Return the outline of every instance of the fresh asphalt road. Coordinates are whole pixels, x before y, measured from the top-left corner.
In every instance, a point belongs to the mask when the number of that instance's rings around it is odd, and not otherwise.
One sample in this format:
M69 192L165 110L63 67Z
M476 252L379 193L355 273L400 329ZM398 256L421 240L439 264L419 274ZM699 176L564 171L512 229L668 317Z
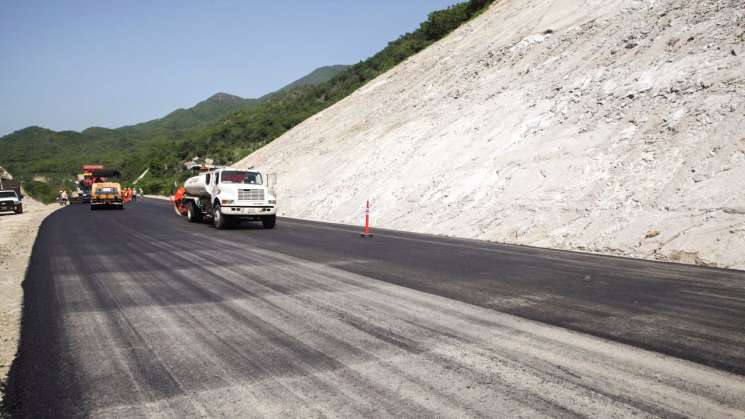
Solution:
M653 416L744 417L745 409L745 273L385 231L363 240L354 227L283 219L273 231L250 225L219 232L207 224L190 224L173 213L167 202L149 201L132 204L124 211L90 211L84 206L72 206L53 213L41 226L26 280L20 349L8 378L5 412L22 417L420 417Z

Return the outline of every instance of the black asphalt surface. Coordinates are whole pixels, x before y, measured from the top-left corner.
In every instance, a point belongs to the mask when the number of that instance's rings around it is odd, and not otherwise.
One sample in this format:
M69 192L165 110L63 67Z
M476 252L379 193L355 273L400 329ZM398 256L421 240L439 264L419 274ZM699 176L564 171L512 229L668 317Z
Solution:
M166 311L185 306L199 307L200 313L181 311L178 320L194 326L189 339L213 342L203 335L216 327L208 321L218 308L228 310L233 321L256 325L233 336L220 336L221 353L249 370L244 376L263 376L274 355L261 353L265 363L254 365L227 349L234 344L249 345L249 333L270 335L278 348L296 342L284 334L275 335L243 311L227 307L242 298L256 298L263 304L315 291L297 273L282 273L285 283L273 282L271 272L261 277L261 292L230 276L250 269L250 262L271 255L307 263L310 269L328 269L387 283L672 356L738 375L745 375L745 272L618 258L379 230L372 239L361 239L355 227L281 218L275 230L264 230L256 223L218 232L208 224L190 224L174 214L167 202L149 200L131 205L124 211L91 211L85 206L72 206L53 213L41 226L24 286L24 307L19 354L12 367L7 387L6 410L21 417L75 417L125 406L143 398L155 401L183 396L191 373L196 381L209 383L218 379L197 369L172 373L178 362L199 363L199 356L189 352L160 354L157 349L162 342L149 340L150 335L167 336L177 327L158 316L136 319L137 309ZM365 332L408 351L406 336L388 336L385 331L366 326ZM271 373L293 376L298 365L282 360ZM309 366L327 365L325 354L307 351ZM105 369L109 355L112 359L127 358L127 369ZM89 353L91 365L102 365L100 371L80 368ZM125 411L109 410L110 415L129 416ZM199 415L188 410L184 416ZM173 331L173 339L183 339Z

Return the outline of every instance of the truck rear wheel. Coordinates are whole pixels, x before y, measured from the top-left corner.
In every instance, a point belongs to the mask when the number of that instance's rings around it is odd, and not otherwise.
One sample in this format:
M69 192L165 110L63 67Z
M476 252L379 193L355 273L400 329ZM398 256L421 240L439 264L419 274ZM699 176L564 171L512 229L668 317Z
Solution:
M221 213L221 208L219 204L215 204L213 207L213 214L212 212L213 223L216 229L220 230L225 229L228 225L228 221L227 217Z
M197 223L202 221L203 215L202 211L200 210L194 202L190 202L187 206L187 221L193 223Z
M262 223L264 228L267 229L272 229L275 227L276 221L276 215L269 215L271 216L266 216L262 217Z

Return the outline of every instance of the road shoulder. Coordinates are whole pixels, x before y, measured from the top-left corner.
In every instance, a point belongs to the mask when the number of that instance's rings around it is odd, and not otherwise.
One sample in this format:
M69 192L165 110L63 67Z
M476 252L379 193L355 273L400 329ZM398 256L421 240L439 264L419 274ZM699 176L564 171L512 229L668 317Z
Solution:
M44 205L26 196L24 200L24 213L19 215L8 213L0 213L0 383L4 383L18 347L23 294L22 284L29 262L35 240L40 226L44 219L60 206L54 205ZM4 394L0 391L0 402Z

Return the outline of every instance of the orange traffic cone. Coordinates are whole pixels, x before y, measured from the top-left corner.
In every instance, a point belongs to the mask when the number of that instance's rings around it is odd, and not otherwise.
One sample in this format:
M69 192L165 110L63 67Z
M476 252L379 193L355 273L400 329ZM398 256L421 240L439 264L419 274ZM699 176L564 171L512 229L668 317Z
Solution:
M374 236L370 233L369 228L369 221L370 205L369 200L366 201L365 212L365 222L364 229L362 233L360 233L360 236L364 238L371 238Z

